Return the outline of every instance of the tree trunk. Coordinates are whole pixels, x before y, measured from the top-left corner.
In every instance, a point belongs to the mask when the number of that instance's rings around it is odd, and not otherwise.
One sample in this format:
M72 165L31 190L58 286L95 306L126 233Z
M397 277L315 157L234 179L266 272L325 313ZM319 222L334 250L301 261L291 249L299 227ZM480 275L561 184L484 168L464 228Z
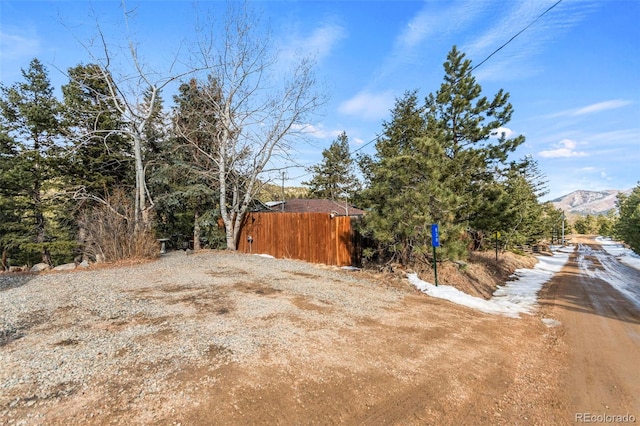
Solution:
M81 262L88 261L89 257L87 253L86 241L87 237L87 229L85 224L83 220L77 220L76 222L78 225L78 243L80 244L81 250L80 256L81 258Z
M197 209L196 208L194 215L194 220L193 241L193 251L197 251L201 249L200 243L200 239L201 231L199 221L199 213Z
M239 241L241 230L242 225L246 209L242 209L242 210L236 217L234 221L233 237L234 245L237 248L239 245Z
M40 144L36 135L34 138L34 150L36 156L34 162L33 169L36 175L34 182L32 197L34 208L36 243L40 244L42 248L41 255L41 262L51 265L51 260L49 251L44 245L46 237L45 228L45 219L43 211L43 206L41 188L42 190L41 173L41 166L40 161L41 159Z
M143 161L142 156L141 137L137 135L134 139L135 172L136 177L135 200L135 219L134 230L135 234L139 234L143 230L147 228L148 223L144 221L149 219L146 213L145 180Z
M227 228L226 237L227 249L230 250L237 250L236 240L234 234L233 229L231 229Z
M42 209L41 202L39 194L35 198L35 210L36 232L36 241L41 247L41 262L51 265L51 261L50 256L48 249L44 245L46 237L45 232L45 219L43 214L41 210Z
M42 262L47 264L53 266L51 258L51 255L48 248L47 247L43 247L42 254Z
M222 194L224 194L224 190L227 186L222 183L221 188L220 202L221 208L221 214L223 222L225 227L226 241L226 248L229 250L237 250L236 237L234 231L234 221L232 217L230 217L228 210L226 206L226 196Z

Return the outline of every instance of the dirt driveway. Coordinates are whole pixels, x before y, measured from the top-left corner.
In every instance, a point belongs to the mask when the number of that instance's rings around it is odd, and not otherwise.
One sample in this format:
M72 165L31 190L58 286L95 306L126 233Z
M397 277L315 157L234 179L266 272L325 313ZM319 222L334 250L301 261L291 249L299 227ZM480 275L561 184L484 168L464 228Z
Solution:
M566 388L568 367L575 359L569 329L573 323L552 306L545 306L540 314L515 319L483 314L417 293L406 281L288 261L223 253L205 253L191 256L172 255L150 264L114 269L42 276L0 286L0 325L4 326L0 348L0 423L11 424L399 424L573 424L575 388ZM556 314L563 326L547 327L541 317ZM632 353L622 363L634 361Z

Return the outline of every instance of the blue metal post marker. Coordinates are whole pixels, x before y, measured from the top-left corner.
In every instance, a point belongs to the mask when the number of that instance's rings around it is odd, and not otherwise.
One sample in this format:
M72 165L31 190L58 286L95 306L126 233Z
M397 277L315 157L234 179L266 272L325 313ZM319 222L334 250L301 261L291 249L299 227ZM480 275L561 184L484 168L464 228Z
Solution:
M440 246L438 224L432 224L431 227L432 244L433 250L433 264L434 270L435 286L438 286L437 270L436 247Z

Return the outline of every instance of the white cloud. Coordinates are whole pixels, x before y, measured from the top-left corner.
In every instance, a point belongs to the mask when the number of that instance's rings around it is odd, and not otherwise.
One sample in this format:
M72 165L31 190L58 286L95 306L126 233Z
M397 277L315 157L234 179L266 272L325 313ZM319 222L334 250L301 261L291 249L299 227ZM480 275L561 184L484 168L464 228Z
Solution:
M514 131L508 128L504 127L499 127L491 133L491 136L497 138L501 137L503 133L506 139L511 138L515 133Z
M621 100L611 100L593 104L573 111L570 115L576 116L589 114L623 107L632 103L631 101Z
M491 2L487 1L479 2L490 13L484 15L487 24L480 32L476 34L466 43L461 43L461 50L466 53L476 66L498 48L504 46L499 55L494 56L474 74L480 80L501 81L522 79L541 72L543 68L536 63L536 57L551 45L551 41L570 29L582 20L593 10L593 6L584 2L559 4L549 13L544 15L544 19L536 20L542 13L556 2L550 1ZM525 30L518 34L518 30ZM516 33L517 37L511 40Z
M583 107L566 110L558 112L548 116L548 118L555 118L565 116L579 116L597 113L604 111L616 109L624 107L633 103L632 101L616 99L596 103Z
M427 38L430 33L435 29L436 20L434 20L432 16L426 8L424 8L411 19L403 29L397 38L396 45L402 48L411 48L417 45Z
M592 142L603 142L610 145L613 142L620 146L624 146L637 147L640 136L640 129L616 129L608 131L596 133L589 136L589 140Z
M346 30L340 25L333 23L324 23L316 28L309 34L304 36L294 35L288 39L281 52L281 58L284 60L290 60L300 54L307 56L311 55L319 62L330 55L332 51L339 41L346 37Z
M315 29L311 35L304 40L302 40L303 45L306 46L309 53L317 55L317 60L319 61L330 54L330 53L337 43L346 36L346 31L340 26L336 24L325 24L322 26Z
M551 0L506 2L493 0L478 1L474 0L465 0L454 2L423 2L421 8L414 13L400 29L394 41L393 48L387 57L378 74L384 76L398 71L408 65L424 65L427 52L438 48L441 42L446 41L447 49L451 46L449 40L454 39L460 50L477 65L503 44L510 40L518 30L526 28L555 2ZM475 74L479 80L501 81L522 79L541 71L541 67L534 63L534 58L547 48L550 40L569 29L584 18L592 8L581 3L579 6L560 4L550 13L523 32L498 55L494 57Z
M529 2L519 3L513 2L509 4L502 3L498 9L493 5L491 12L495 14L493 20L489 21L490 25L484 29L484 32L475 36L472 41L464 46L462 50L474 56L486 55L510 39L513 35L515 28L524 28L540 10L544 6L538 2ZM530 34L523 33L519 37L525 38Z
M4 27L0 29L0 81L6 84L21 77L21 67L27 68L26 66L32 58L40 56L41 52L41 44L36 32L27 28L21 29L16 29Z
M36 56L40 48L40 43L36 36L34 35L25 36L16 34L10 34L0 30L0 50L2 53L3 60L11 60L20 59L24 57L29 57Z
M338 109L340 113L359 117L364 119L373 120L379 120L388 116L390 110L393 106L395 99L394 93L390 90L382 92L374 93L365 91L361 91L353 97L341 103Z
M468 23L477 18L478 13L482 11L482 2L469 0L461 2L452 3L440 2L423 2L422 7L413 14L399 29L395 37L393 46L375 74L378 80L395 73L402 72L405 67L425 66L425 61L429 61L427 51L431 51L434 45L452 35L463 30ZM450 48L449 41L447 41L447 48Z
M426 2L423 8L414 15L401 30L396 38L395 43L394 54L400 57L407 54L412 50L418 47L430 38L437 37L441 37L445 34L453 34L459 31L476 18L486 5L473 1L467 1L448 5L444 3L438 3L436 8L432 3Z
M296 124L293 126L294 130L295 130L308 135L319 139L336 138L342 133L342 130L333 130L327 129L321 124L317 125L309 124Z
M576 169L574 174L577 176L581 176L584 179L589 179L593 180L594 178L587 177L588 175L593 176L598 176L602 179L606 181L610 181L614 179L607 173L606 168L598 167L589 166Z
M365 143L365 140L360 137L352 137L347 129L328 129L321 123L319 124L295 124L292 126L294 131L303 134L322 140L335 140L344 132L346 132L349 139L350 145L360 146Z
M552 150L542 151L538 153L539 156L545 158L563 158L580 157L584 157L588 155L585 151L576 151L577 142L570 139L562 139L556 146L557 148Z

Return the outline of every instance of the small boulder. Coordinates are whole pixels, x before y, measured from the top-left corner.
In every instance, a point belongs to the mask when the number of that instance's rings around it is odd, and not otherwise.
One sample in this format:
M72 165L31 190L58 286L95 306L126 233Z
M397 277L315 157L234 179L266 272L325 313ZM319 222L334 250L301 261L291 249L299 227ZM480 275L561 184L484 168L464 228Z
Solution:
M76 268L76 264L74 263L67 263L69 264L65 264L59 265L53 268L53 271L66 271L73 270Z
M50 265L49 265L46 263L40 263L33 265L32 268L31 267L30 272L38 273L50 269Z
M78 267L86 269L87 267L88 269L90 265L88 260L86 259L84 260L78 264Z

